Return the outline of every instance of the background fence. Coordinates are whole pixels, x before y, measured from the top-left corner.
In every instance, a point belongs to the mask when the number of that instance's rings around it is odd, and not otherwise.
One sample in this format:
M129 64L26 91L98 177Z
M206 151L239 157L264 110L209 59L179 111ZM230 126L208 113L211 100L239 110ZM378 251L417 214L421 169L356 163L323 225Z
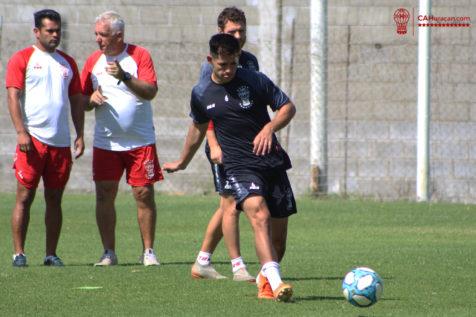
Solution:
M310 1L291 0L205 1L140 0L136 1L70 0L56 1L0 0L0 76L4 78L7 61L14 52L33 43L32 28L32 13L47 6L56 10L64 17L62 49L77 59L80 69L88 55L97 48L94 38L94 18L101 12L112 9L118 11L126 20L126 40L147 47L152 54L159 79L159 92L153 103L158 149L161 163L177 158L190 120L188 116L190 91L197 80L200 66L206 55L208 38L216 31L216 17L225 6L236 5L244 10L248 19L248 41L245 48L258 56L261 68L292 97L299 111L291 125L280 133L281 141L290 154L294 167L289 173L295 191L299 194L308 193L310 182L309 136L310 100ZM328 145L327 188L329 193L374 197L380 199L415 199L416 183L416 165L417 27L414 36L411 21L406 35L397 35L392 13L401 6L412 12L418 12L417 1L401 0L328 0L328 65L327 84L328 104L327 113ZM431 120L430 181L432 200L476 203L476 109L474 91L476 87L476 40L474 27L462 28L432 28ZM160 191L175 193L204 193L214 191L208 163L201 150L187 170L173 175L166 175L166 180L155 187ZM1 89L0 96L3 105L0 109L0 191L11 191L15 189L11 167L16 137L7 110L5 89ZM87 149L84 157L75 163L68 189L78 191L94 191L91 179L91 150L94 116L88 112L86 124ZM476 17L476 0L435 1L431 9L435 16L463 16Z

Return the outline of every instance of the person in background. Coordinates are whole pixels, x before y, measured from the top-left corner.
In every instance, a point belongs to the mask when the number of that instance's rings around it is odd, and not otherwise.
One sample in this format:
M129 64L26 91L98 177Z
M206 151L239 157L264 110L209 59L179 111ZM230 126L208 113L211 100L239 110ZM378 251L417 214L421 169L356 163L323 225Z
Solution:
M192 267L191 272L192 277L196 278L213 279L222 279L226 277L217 272L211 263L212 255L223 236L222 229L223 210L230 210L229 215L229 224L235 234L230 241L226 241L226 243L232 266L233 280L238 281L243 281L254 282L255 278L250 275L240 252L239 235L239 212L235 211L235 203L229 187L227 184L225 173L221 157L221 149L217 141L214 130L213 122L210 121L206 136L207 138L205 149L206 156L210 163L216 192L220 195L220 200L219 207L215 212L209 221L201 247L195 262ZM232 35L239 41L241 49L239 57L238 67L242 67L250 70L259 71L259 66L257 58L251 53L242 49L246 42L246 17L243 11L235 7L226 7L219 15L217 19L218 32ZM212 65L206 61L202 65L200 73L200 80L208 81L212 73Z

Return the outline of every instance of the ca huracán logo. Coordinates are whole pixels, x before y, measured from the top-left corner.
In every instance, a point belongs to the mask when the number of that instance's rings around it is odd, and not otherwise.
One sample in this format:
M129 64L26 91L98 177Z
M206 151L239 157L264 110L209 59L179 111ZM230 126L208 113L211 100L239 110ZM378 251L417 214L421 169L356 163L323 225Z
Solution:
M453 16L425 15L421 15L415 16L415 9L411 7L411 12L405 8L402 7L395 10L393 15L393 19L396 25L396 33L399 35L404 35L408 33L408 27L411 22L413 36L415 32L415 25L418 27L427 27L450 28L463 28L471 26L471 17L467 16Z

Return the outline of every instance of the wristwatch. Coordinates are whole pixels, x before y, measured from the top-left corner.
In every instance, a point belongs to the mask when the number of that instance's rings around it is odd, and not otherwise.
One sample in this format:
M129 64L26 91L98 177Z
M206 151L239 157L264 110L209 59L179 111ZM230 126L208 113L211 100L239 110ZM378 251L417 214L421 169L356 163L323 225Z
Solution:
M123 76L122 81L126 82L127 81L131 80L132 79L132 75L128 72L123 72Z

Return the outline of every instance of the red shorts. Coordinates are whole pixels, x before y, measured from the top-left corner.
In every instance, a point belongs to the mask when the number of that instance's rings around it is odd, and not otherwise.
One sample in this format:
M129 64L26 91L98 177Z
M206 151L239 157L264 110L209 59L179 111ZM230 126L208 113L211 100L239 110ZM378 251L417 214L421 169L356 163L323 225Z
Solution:
M59 189L64 188L69 178L72 164L72 157L70 147L56 147L45 144L31 136L32 144L30 151L26 152L21 152L17 144L13 167L15 170L15 175L19 183L29 189L33 189L37 187L41 177L43 177L44 188Z
M163 180L163 176L156 150L155 143L127 151L114 151L106 150L94 147L93 152L93 177L94 181L119 181L125 169L126 171L126 180L129 185L134 186L144 186L152 184L158 181Z

